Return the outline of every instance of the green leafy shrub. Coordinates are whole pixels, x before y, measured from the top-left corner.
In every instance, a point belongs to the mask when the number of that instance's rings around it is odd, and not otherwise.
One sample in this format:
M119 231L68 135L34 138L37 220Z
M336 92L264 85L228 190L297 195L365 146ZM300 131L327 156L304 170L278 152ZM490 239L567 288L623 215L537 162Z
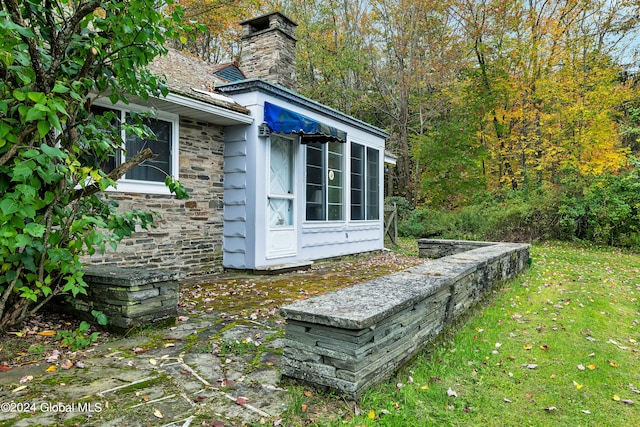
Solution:
M181 13L179 9L170 17L164 16L156 1L146 0L72 3L67 0L44 2L18 0L4 3L0 12L0 169L0 331L20 322L25 316L37 310L53 296L65 293L75 296L86 292L80 261L81 256L117 247L118 242L138 228L147 228L153 225L153 213L136 210L121 213L116 202L98 193L116 185L116 181L128 171L154 155L149 149L127 155L127 161L112 170L105 170L104 164L122 146L122 140L111 124L112 117L92 114L91 105L96 98L107 96L111 103L128 102L129 95L143 98L166 95L168 90L146 67L154 57L165 52L164 44L167 37L176 37L181 27ZM152 132L142 124L143 115L131 122L119 124L139 136L153 137ZM186 195L178 183L168 179L167 185L179 196Z
M595 177L581 177L573 170L560 171L556 184L548 184L531 191L504 191L489 197L483 195L476 203L453 210L433 209L422 207L415 209L401 223L399 230L402 236L481 240L535 241L552 239L561 240L581 240L601 244L640 247L640 194L639 163L631 158L633 168L624 174Z
M97 341L100 334L98 331L87 334L91 326L88 322L82 321L77 329L72 331L58 331L56 338L60 341L62 346L70 348L73 351L83 349Z

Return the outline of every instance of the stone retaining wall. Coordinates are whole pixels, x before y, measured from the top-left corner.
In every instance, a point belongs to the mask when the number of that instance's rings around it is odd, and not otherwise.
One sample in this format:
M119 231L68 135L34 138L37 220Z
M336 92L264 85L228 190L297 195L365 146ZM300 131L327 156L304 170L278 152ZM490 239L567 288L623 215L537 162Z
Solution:
M281 313L287 319L285 347L282 362L282 374L318 387L335 389L350 398L358 399L367 388L388 378L449 324L480 299L493 284L509 279L525 268L529 258L529 244L488 243L469 251L426 262L419 266L327 294L297 302L282 308Z
M493 245L495 243L489 242L468 241L458 240L424 239L419 239L418 244L419 256L425 258L430 258L435 259L464 252L475 249Z
M178 296L178 280L185 275L178 271L164 271L144 269L122 268L107 266L92 266L84 268L84 280L88 283L87 295L80 295L76 298L70 298L66 301L72 308L86 317L93 310L101 311L109 318L107 328L118 331L125 331L133 328L157 324L163 325L174 322L177 316Z

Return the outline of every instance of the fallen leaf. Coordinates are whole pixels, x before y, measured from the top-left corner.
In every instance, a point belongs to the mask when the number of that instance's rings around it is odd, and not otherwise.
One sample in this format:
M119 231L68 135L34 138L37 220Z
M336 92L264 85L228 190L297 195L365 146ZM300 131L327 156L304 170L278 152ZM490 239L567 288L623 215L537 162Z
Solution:
M557 407L553 406L551 406L544 409L549 412L557 410Z
M2 364L0 364L0 372L5 372L11 370L11 369L12 368L4 363Z
M573 381L574 386L579 390L580 390L583 386L575 381Z
M528 369L535 369L539 366L536 364L524 364L526 365L522 365L524 366Z
M184 316L178 316L177 320L180 322L186 322L189 318L190 317Z
M50 367L46 369L46 372L54 372L58 369L57 368L55 365L51 365Z
M155 365L157 364L157 360L154 358L150 358L149 361L150 364Z
M312 397L314 396L313 392L309 391L304 391L303 394L307 397Z
M61 364L61 368L67 370L73 367L73 361L72 363L69 359L65 359Z
M630 389L635 393L636 393L640 394L640 390L636 388L636 387L631 384L629 384Z
M541 345L540 348L541 349L544 351L547 351L548 350L548 346L546 345Z
M175 344L173 343L165 343L164 346L166 348L175 347Z
M144 402L147 402L151 399L147 396L145 396L140 399Z
M532 344L525 344L524 346L523 344L523 349L526 350L531 350L533 346Z
M577 365L577 369L583 371L586 369L582 364L578 364L580 365Z
M16 393L21 391L27 388L27 386L25 385L21 385L23 386L20 386L12 390L12 393Z
M376 416L375 413L375 412L372 408L368 413L368 418L372 420L374 420Z
M81 361L77 361L75 364L76 367L80 369L82 369L86 367L85 363Z
M586 367L590 370L594 370L596 369L596 365L594 364L590 364Z
M508 403L512 403L513 402L509 399L505 397L504 400L504 401Z
M613 400L615 401L619 401L622 399L617 395L613 395Z
M161 419L165 417L164 416L158 409L155 409L153 413L154 416Z
M133 352L136 354L140 354L144 353L148 351L148 349L144 349L139 347L137 347L133 349Z
M582 413L586 414L590 414L592 413L588 410L581 410Z
M301 407L301 412L306 413L308 409L308 405L304 404L302 404Z
M448 388L447 393L447 395L451 397L456 397L457 399L457 392L453 390L450 388Z
M23 376L19 381L20 384L23 384L33 380L34 377L30 375L28 376Z
M421 388L421 390L428 390L429 388L429 386L427 385L423 385Z
M248 403L248 399L245 397L241 396L236 399L235 403L239 405L246 405Z
M608 361L609 365L615 368L619 367L618 366L618 364L612 361Z
M634 403L633 401L628 399L625 399L620 401L628 405L633 405Z

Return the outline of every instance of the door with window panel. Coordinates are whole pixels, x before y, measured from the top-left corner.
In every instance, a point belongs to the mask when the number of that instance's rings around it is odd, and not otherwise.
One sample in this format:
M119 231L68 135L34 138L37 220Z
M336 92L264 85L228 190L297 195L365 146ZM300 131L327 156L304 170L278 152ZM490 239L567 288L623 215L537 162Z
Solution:
M284 137L272 134L270 138L269 147L268 217L267 258L296 255L296 234L294 192L294 160L295 148L292 140Z

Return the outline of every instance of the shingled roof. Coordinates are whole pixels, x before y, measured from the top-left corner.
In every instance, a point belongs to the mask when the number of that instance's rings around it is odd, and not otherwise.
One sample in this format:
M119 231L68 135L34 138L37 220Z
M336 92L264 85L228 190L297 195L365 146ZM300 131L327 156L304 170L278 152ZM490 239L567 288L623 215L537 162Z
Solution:
M149 67L150 71L156 75L165 78L170 92L220 107L247 114L247 109L230 98L214 90L216 83L226 82L213 74L220 68L174 49L169 48L167 54L156 57Z

